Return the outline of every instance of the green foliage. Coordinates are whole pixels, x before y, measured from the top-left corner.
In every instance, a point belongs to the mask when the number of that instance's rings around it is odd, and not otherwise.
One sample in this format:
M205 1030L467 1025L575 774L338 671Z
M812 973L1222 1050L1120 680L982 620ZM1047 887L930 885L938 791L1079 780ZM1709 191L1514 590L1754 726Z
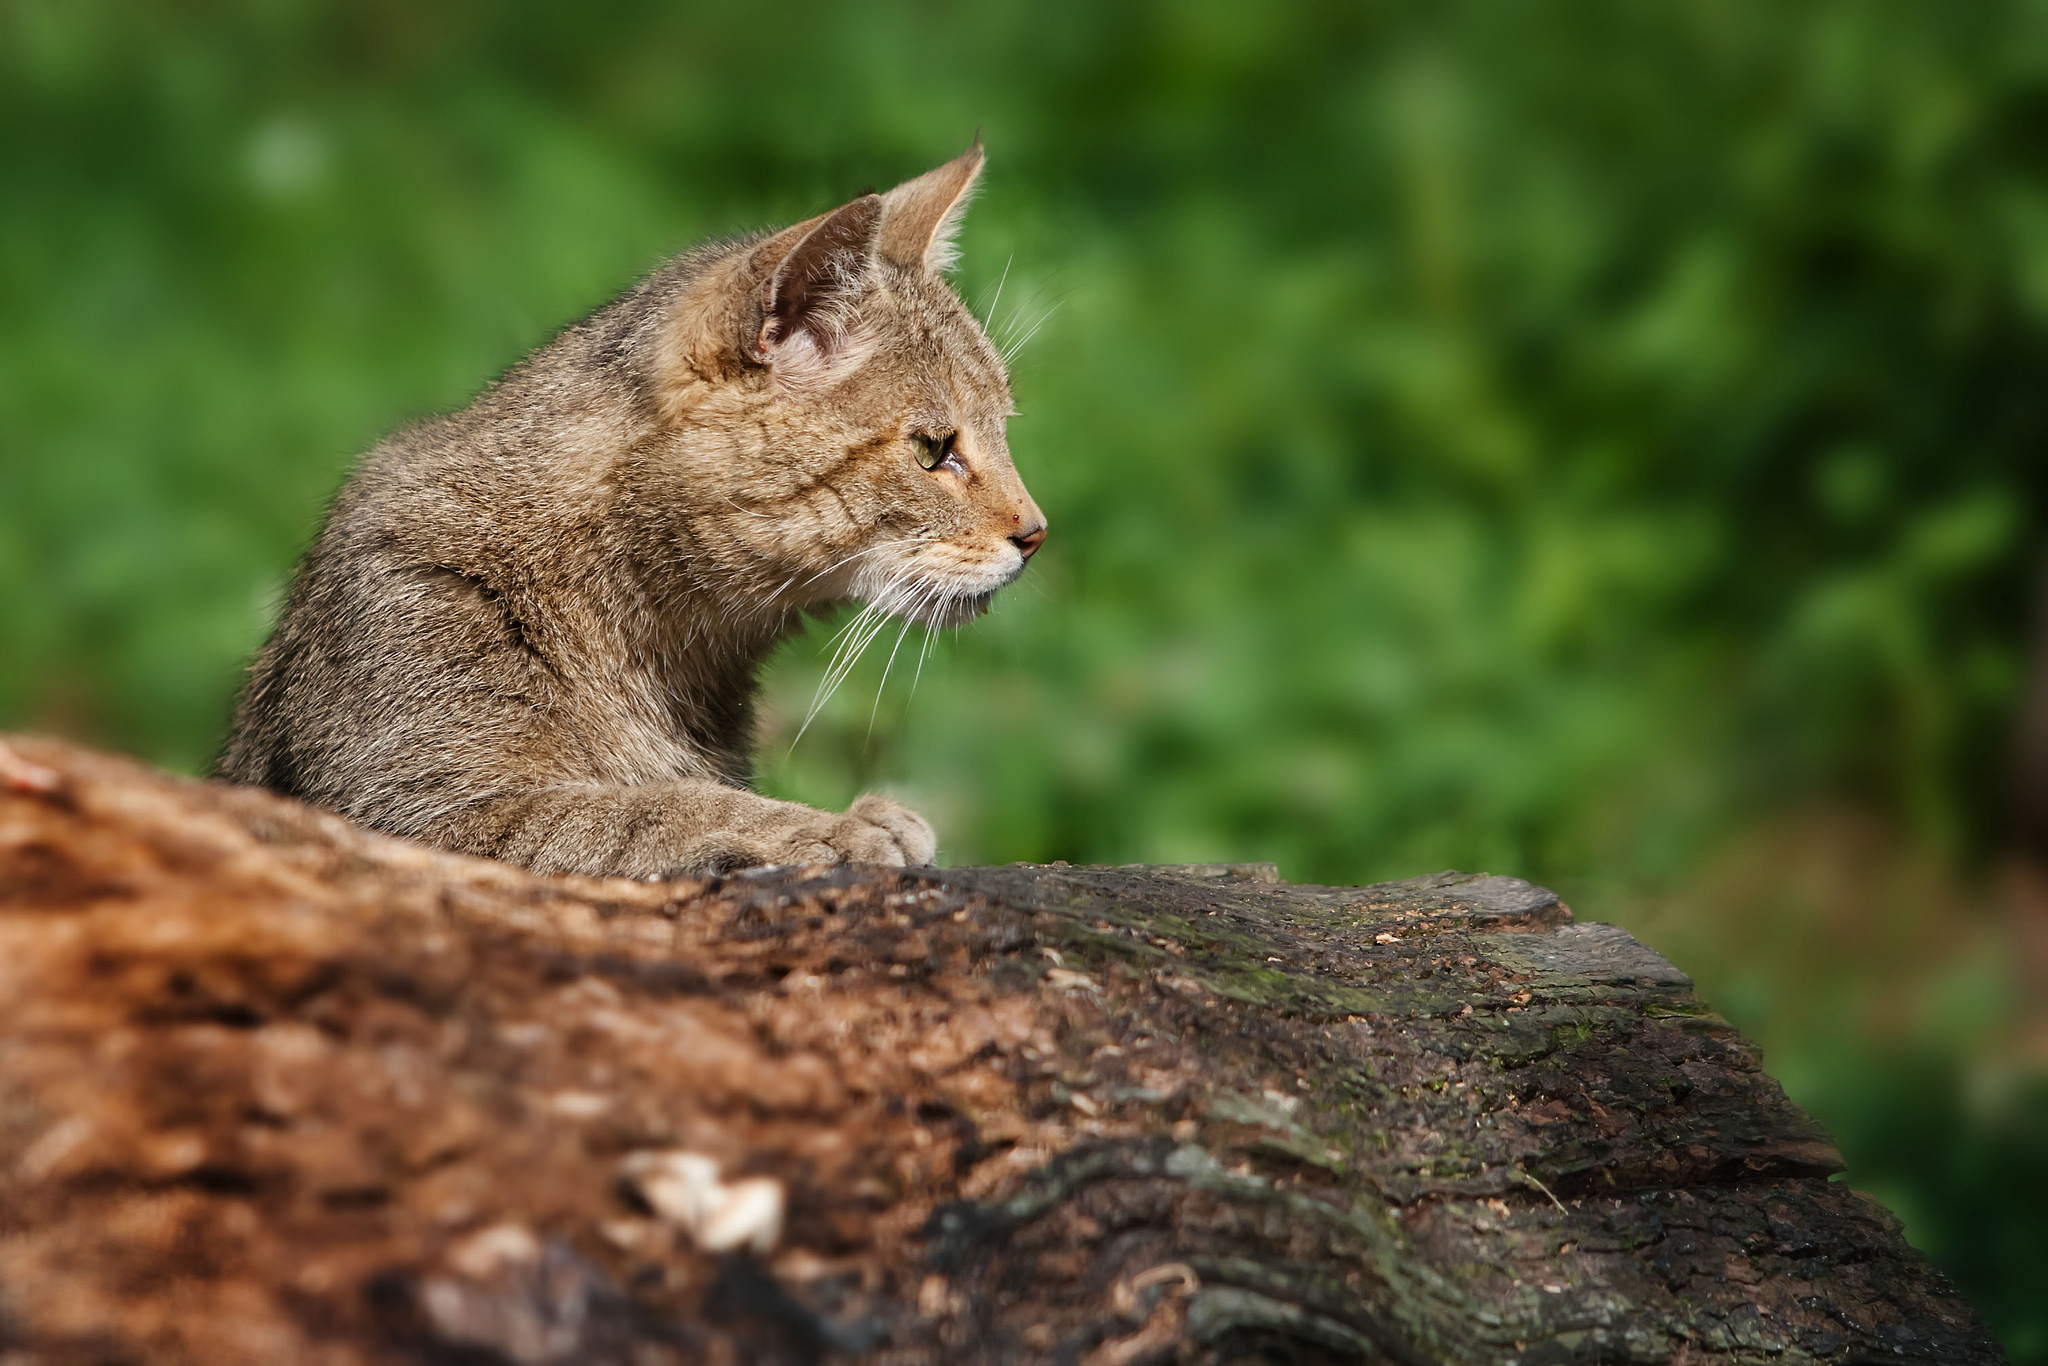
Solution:
M407 417L456 405L518 354L692 239L789 220L928 167L984 129L992 166L964 235L963 291L1021 351L1012 444L1053 525L1048 547L988 620L938 644L911 697L913 638L876 705L888 637L797 745L829 626L792 645L773 670L763 776L773 790L831 805L887 781L935 816L950 860L1278 859L1291 878L1350 882L1453 866L1513 871L1579 890L1581 912L1636 919L1639 899L1693 878L1730 835L1824 795L1873 806L1930 855L1967 870L1995 847L2043 500L2048 407L2048 8L2034 0L1621 3L977 5L546 6L0 0L0 724L58 727L198 771L217 745L238 665L259 639L291 562L354 454ZM1969 1128L1933 1084L1865 1087L1840 1115L1855 1163L1915 1181L1882 1116L1922 1103ZM2039 1250L1966 1272L2027 1359L2048 1361L2048 1316L2008 1290L2045 1270ZM1816 1033L1788 1046L1871 1079L1888 1075L1878 1044ZM1929 1176L1915 1236L1956 1247L1948 1187ZM1988 1172L2039 1171L2039 1143L1986 1144ZM1767 998L1746 1019L1785 1054Z

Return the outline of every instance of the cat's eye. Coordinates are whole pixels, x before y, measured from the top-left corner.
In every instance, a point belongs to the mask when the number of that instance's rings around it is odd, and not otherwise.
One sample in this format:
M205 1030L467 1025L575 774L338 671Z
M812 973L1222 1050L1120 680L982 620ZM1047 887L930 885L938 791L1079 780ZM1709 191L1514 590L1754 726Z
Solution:
M918 464L926 470L935 470L953 457L956 434L948 433L942 436L920 434L911 437Z

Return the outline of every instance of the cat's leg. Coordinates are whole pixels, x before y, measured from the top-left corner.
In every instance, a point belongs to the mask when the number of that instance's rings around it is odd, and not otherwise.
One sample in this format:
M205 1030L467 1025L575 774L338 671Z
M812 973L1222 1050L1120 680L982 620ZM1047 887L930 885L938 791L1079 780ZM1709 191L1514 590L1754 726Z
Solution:
M916 813L880 794L865 794L843 815L777 800L708 780L686 780L643 786L564 786L518 793L464 809L417 833L440 847L505 859L544 873L578 873L646 878L774 864L864 862L897 865L930 863L937 849L931 825Z

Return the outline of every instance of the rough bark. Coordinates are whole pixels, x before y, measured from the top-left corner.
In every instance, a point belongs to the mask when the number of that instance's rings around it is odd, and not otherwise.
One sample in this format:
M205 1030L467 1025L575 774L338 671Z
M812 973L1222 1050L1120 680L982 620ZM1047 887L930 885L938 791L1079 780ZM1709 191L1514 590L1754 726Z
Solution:
M1832 1181L1838 1155L1673 967L1614 927L1576 922L1552 894L1511 878L1448 874L1358 889L1285 886L1266 868L785 868L665 885L547 878L391 841L268 794L192 783L47 741L0 745L0 1360L26 1362L1056 1362L1998 1362L1988 1334L1875 1203Z

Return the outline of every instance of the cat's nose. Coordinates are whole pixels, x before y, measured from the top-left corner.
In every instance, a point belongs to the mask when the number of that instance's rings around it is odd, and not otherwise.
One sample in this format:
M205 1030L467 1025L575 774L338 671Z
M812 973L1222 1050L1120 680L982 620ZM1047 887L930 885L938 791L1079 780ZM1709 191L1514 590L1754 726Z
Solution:
M1028 560L1044 542L1047 532L1046 523L1039 522L1026 531L1009 537L1010 541L1018 547L1024 559Z

